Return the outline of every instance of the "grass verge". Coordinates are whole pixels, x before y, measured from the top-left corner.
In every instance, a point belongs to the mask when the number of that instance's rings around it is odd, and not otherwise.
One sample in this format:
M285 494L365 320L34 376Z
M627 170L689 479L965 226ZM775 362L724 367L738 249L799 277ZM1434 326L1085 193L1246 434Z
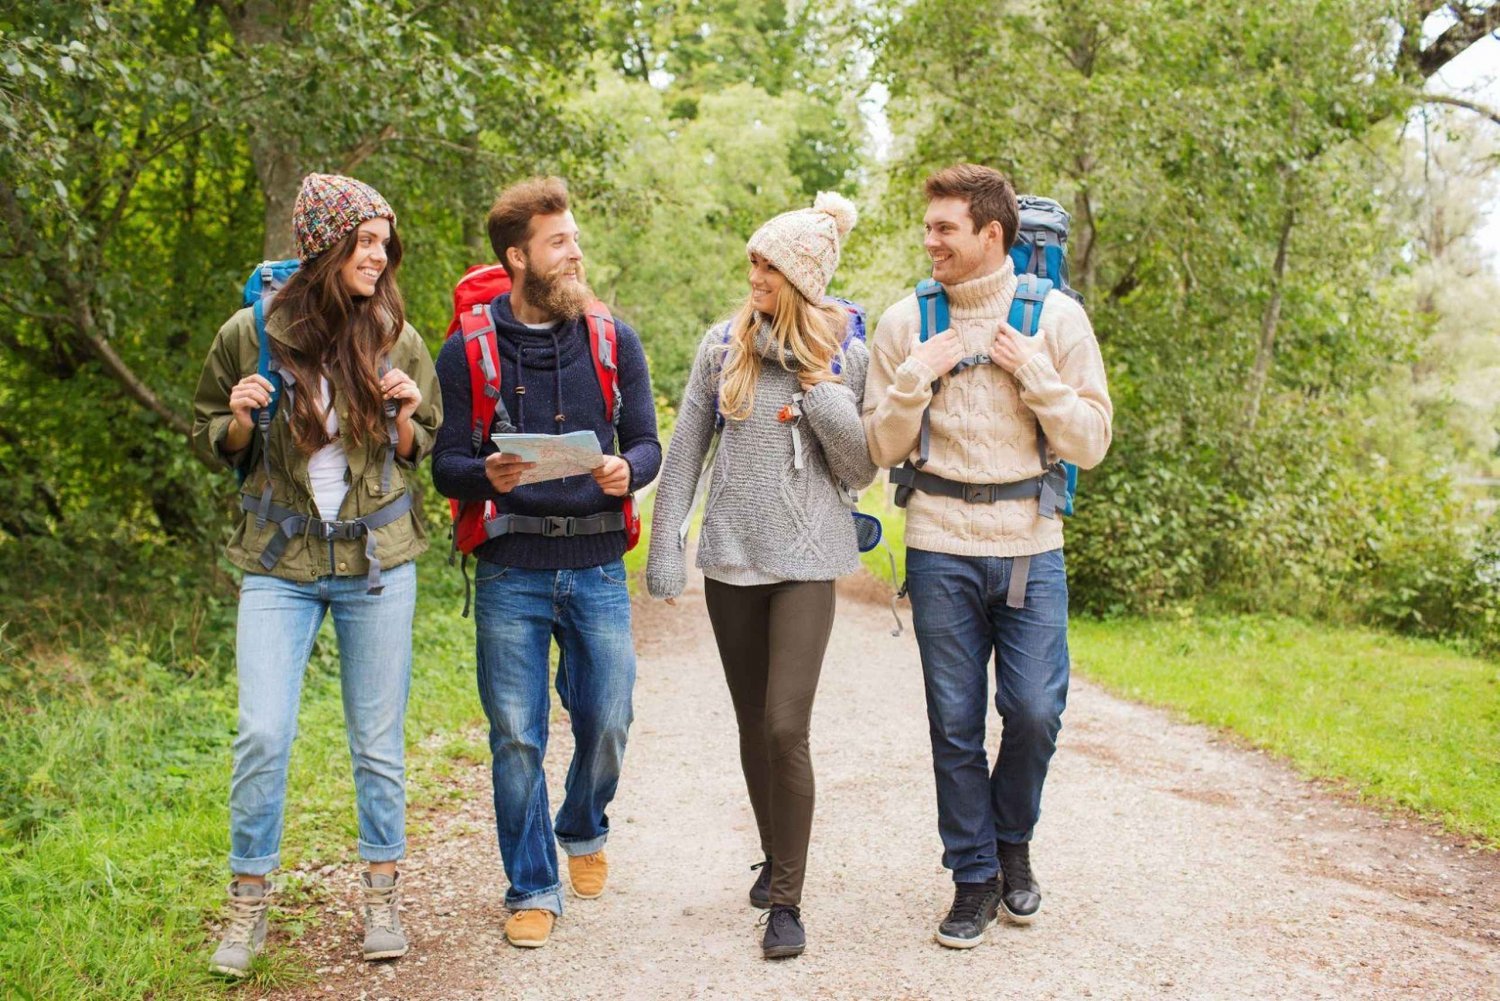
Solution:
M232 642L211 643L199 658L175 659L171 642L139 637L122 643L105 636L69 654L68 663L30 664L32 682L53 671L51 683L8 692L0 712L0 964L8 998L71 998L212 997L230 989L204 970L211 928L227 879L227 791L235 713ZM277 928L295 937L320 909L304 906L319 892L296 876L299 866L354 860L356 823L331 624L326 622L308 671L289 781L282 868L289 880ZM435 548L422 562L414 641L415 661L407 729L409 837L422 837L421 808L446 795L440 781L456 734L483 720L474 683L472 624L460 618L463 584ZM306 977L294 949L274 949L252 978L261 988L284 986ZM163 607L158 637L173 636L172 611Z
M1073 621L1070 638L1079 671L1121 696L1173 709L1192 720L1231 730L1256 745L1285 756L1304 774L1341 783L1369 802L1396 804L1440 821L1451 830L1500 848L1500 663L1461 655L1438 643L1404 638L1369 630L1260 617L1182 620Z

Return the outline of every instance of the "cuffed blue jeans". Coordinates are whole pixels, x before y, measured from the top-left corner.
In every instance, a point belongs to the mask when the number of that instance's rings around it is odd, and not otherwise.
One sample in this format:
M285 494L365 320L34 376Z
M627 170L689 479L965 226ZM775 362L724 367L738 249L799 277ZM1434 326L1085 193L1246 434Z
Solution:
M1024 609L1007 608L1006 599L1014 562L1012 558L959 556L909 548L907 556L907 581L924 677L936 784L939 830L944 847L943 863L957 881L984 881L999 873L996 842L1029 842L1039 816L1041 793L1066 702L1070 666L1067 642L1067 577L1061 548L1031 556ZM990 657L995 661L995 703L1003 722L998 761L990 771L984 746Z
M562 914L556 843L570 855L590 854L603 848L610 830L606 810L616 792L630 723L635 670L630 601L623 562L619 560L597 567L539 571L480 562L476 574L475 606L478 689L489 723L497 839L509 885L505 903L512 909L543 909ZM543 762L547 747L550 704L548 687L550 642L555 636L560 650L555 690L570 718L575 746L560 810L551 818Z
M294 582L267 575L246 574L241 586L236 637L239 709L230 794L231 872L243 875L267 875L279 867L288 762L296 730L302 683L312 648L325 614L332 613L340 658L340 679L347 737L353 764L360 858L372 862L397 861L405 855L404 720L411 678L412 624L416 592L416 563L409 562L383 573L384 592L370 596L364 575Z

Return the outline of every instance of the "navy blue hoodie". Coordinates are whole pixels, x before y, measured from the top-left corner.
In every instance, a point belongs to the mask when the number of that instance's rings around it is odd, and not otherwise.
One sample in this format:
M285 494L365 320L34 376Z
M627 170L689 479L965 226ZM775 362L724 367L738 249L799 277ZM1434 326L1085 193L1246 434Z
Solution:
M519 432L557 434L586 430L595 432L605 455L614 454L614 430L605 413L603 395L593 362L585 320L564 321L547 330L535 330L514 319L508 293L497 298L491 306L500 357L503 406ZM469 428L471 409L470 376L461 334L455 333L444 343L436 363L446 418L438 433L432 455L433 482L443 495L463 501L494 500L499 512L536 516L583 516L622 509L623 498L606 496L588 474L520 486L505 495L495 493L484 473L484 457L498 450L486 434L479 457L473 456ZM638 334L617 318L620 455L631 465L630 490L639 490L656 478L662 457L648 367ZM547 538L540 535L516 534L493 538L475 549L475 555L487 562L530 569L572 569L602 565L620 557L625 551L624 531L597 535Z

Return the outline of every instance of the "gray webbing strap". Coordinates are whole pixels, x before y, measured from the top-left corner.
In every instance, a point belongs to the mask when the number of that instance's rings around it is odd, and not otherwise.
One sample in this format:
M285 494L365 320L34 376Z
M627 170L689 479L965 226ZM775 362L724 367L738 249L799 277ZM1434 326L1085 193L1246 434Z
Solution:
M1024 609L1031 556L1014 556L1006 601L1007 607L1015 609Z
M270 505L269 518L276 523L278 529L261 554L259 562L266 571L273 570L279 562L290 539L304 533L325 541L365 538L365 554L369 564L367 575L367 593L377 595L381 593L380 571L381 566L377 556L373 532L394 522L412 510L412 496L408 491L386 506L365 517L343 521L327 521L276 505ZM242 495L242 509L253 512L258 510L259 503L256 499Z
M387 400L383 406L387 421L388 448L384 457L380 490L383 495L390 490L394 462L399 443L399 437L396 420L400 404L394 400ZM382 378L393 369L388 358L382 358L377 373ZM378 570L375 577L378 579Z
M993 363L991 357L986 353L978 353L961 359L949 372L950 377L970 368Z

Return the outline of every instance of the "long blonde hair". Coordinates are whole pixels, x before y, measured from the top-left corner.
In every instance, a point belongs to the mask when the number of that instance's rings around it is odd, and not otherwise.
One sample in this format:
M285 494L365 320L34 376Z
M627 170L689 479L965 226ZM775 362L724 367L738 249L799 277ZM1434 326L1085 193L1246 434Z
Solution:
M842 381L841 376L831 374L832 362L841 349L848 318L845 310L834 303L812 304L788 280L780 289L770 321L772 338L777 347L782 366L788 370L822 374L819 381ZM751 297L747 298L730 322L730 336L722 349L726 352L721 364L719 387L719 409L726 419L745 420L753 413L755 387L760 375L762 359L755 347L756 335L764 316L753 308ZM795 369L785 361L789 351L795 361Z

